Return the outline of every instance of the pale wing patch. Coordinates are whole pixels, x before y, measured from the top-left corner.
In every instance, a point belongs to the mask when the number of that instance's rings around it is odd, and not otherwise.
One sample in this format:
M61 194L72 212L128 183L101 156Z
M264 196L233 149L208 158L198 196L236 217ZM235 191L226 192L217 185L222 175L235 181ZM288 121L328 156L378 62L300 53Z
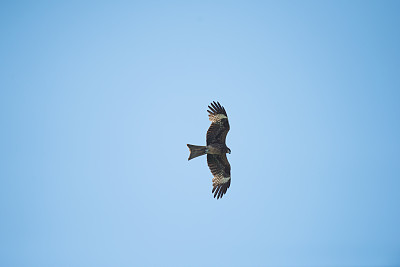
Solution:
M224 177L221 175L217 175L219 176L215 176L212 180L213 184L213 186L215 186L227 183L230 179L230 177Z
M209 115L209 120L213 122L218 122L222 120L223 119L224 119L228 117L223 114L217 114L215 115Z

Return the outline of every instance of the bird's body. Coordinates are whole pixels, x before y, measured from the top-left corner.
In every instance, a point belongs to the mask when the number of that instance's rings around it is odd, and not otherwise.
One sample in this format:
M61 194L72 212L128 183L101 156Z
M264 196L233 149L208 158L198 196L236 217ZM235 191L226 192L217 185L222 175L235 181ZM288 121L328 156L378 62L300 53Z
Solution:
M209 108L209 119L212 123L207 131L206 140L206 146L187 145L190 151L189 160L202 155L207 154L207 163L214 177L213 180L213 190L214 196L218 199L224 195L230 186L231 177L230 176L230 172L231 168L226 156L226 153L230 153L231 151L225 144L227 134L230 128L227 115L225 109L217 102L213 102Z
M229 149L225 144L214 143L206 146L206 154L222 155L228 153Z

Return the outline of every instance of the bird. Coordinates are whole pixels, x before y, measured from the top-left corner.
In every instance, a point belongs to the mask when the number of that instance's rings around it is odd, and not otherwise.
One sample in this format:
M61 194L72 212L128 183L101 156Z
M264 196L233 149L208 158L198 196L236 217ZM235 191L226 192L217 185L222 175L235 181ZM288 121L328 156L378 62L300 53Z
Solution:
M200 146L188 144L187 143L190 153L188 160L207 154L207 164L213 176L212 182L213 186L212 192L217 199L221 198L227 191L231 183L231 167L227 158L226 153L231 153L231 149L226 146L226 137L230 127L227 114L224 107L218 102L213 101L208 107L209 119L211 123L206 135L206 146Z

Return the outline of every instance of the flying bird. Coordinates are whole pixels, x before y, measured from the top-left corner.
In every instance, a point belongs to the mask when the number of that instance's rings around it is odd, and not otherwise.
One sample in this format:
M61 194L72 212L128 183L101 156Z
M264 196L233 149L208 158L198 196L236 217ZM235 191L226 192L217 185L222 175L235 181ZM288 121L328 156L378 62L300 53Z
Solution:
M212 192L217 199L222 198L222 197L230 186L231 180L231 176L230 174L231 168L227 158L226 153L231 153L231 151L225 144L227 134L230 128L227 114L223 106L218 102L214 102L208 107L209 119L212 122L206 134L206 146L199 146L187 144L190 152L188 160L207 154L207 162L210 170L214 178L212 179L213 185Z

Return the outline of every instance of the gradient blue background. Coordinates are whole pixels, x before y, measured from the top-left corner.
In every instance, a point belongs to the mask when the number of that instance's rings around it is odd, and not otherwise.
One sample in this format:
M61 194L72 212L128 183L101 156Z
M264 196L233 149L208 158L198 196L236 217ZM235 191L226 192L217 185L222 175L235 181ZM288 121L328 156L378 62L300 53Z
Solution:
M1 140L0 187L1 213L0 266L400 266L400 51L400 1L290 1L274 2L252 1L183 1L69 2L4 2L0 6L0 94ZM188 162L187 143L203 145L208 126L207 105L214 100L220 101L227 110L232 127L226 142L231 149L232 185L222 200L214 200L211 193L211 176L204 157Z

